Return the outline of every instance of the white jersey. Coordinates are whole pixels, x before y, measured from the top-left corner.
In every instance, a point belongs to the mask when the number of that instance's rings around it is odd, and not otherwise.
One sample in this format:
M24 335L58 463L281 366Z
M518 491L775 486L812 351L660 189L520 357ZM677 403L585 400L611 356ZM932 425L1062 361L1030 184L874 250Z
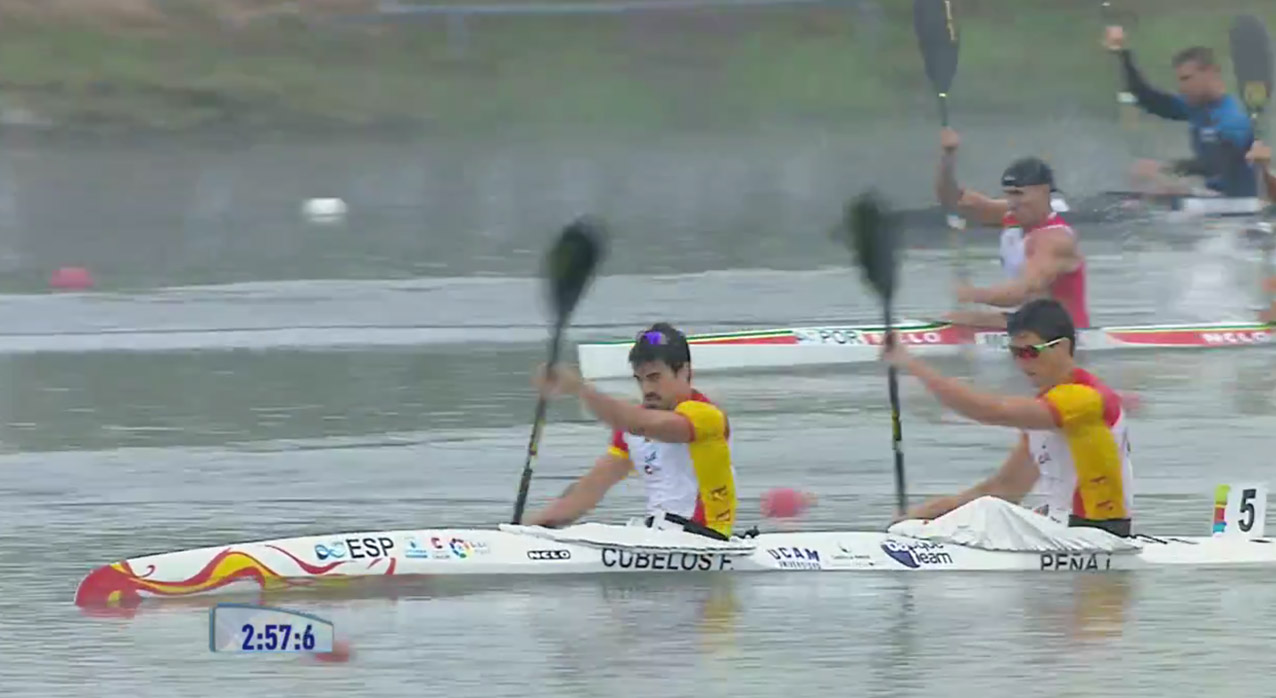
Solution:
M1016 223L1012 226L1003 228L1001 233L999 250L1003 271L1008 278L1019 278L1026 259L1025 242L1022 227Z
M1026 261L1026 236L1023 227L1011 214L1007 213L1003 218L1002 223L1003 227L1000 238L999 253L1003 270L1008 278L1018 278ZM1061 219L1057 219L1055 214L1069 210L1067 204L1060 198L1052 198L1052 206L1053 214L1037 229L1056 226L1068 227Z
M729 535L735 520L737 505L734 468L731 457L731 433L725 413L697 391L691 399L678 404L674 411L687 419L692 428L693 438L690 443L666 443L619 431L613 432L609 453L629 460L644 482L647 494L647 513L652 514L660 512L679 515Z

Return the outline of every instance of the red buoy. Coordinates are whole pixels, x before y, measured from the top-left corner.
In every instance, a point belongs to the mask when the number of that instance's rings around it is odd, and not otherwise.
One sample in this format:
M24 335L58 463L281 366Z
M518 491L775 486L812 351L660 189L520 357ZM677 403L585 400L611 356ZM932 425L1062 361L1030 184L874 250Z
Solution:
M775 488L762 495L761 504L762 513L764 517L781 519L798 517L815 503L815 496L789 488Z
M313 659L320 662L331 663L341 663L348 662L354 653L349 642L341 639L334 639L333 652L313 653Z
M59 268L52 273L49 280L49 287L60 290L85 290L93 287L94 281L89 271L85 267L71 266Z

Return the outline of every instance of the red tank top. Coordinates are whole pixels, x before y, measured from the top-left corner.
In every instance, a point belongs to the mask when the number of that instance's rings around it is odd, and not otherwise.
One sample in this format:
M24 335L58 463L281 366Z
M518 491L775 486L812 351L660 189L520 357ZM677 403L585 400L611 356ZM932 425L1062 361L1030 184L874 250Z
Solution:
M1050 296L1061 303L1069 313L1076 329L1089 328L1090 324L1086 300L1085 261L1083 257L1077 269L1058 275L1049 288ZM1076 233L1058 213L1052 213L1047 219L1037 226L1025 230L1023 235L1025 250L1031 245L1031 239L1034 233L1049 229L1062 229L1075 238Z

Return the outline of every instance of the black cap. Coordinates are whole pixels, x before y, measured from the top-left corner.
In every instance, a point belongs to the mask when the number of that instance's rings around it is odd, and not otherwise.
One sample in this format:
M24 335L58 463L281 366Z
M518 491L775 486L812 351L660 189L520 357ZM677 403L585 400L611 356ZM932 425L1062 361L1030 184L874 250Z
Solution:
M1050 167L1041 159L1034 157L1026 157L1015 161L1004 171L1001 180L1002 187L1024 187L1038 185L1049 185L1052 191L1056 191L1053 173Z
M628 356L629 361L633 366L650 361L662 361L676 371L683 366L690 363L690 350L685 335L668 323L658 322L638 334Z
M1043 298L1029 301L1007 317L1007 332L1012 335L1024 331L1036 333L1043 341L1048 342L1061 338L1069 338L1071 351L1075 352L1076 332L1074 323L1066 308L1056 299Z

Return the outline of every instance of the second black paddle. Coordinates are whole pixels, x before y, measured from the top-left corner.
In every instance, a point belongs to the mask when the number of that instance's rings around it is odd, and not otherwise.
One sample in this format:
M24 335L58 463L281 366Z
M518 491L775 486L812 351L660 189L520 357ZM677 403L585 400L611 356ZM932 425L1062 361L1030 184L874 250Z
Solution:
M1263 138L1261 117L1270 100L1273 84L1273 58L1270 38L1262 20L1252 15L1240 15L1235 18L1229 32L1230 47L1238 88L1250 118L1256 141ZM1272 274L1272 240L1270 232L1264 231L1262 250L1263 256L1263 275L1269 278ZM1263 199L1266 182L1261 166L1256 165L1254 174L1257 188L1256 195ZM1264 292L1267 308L1273 304L1273 296L1264 282Z
M897 216L877 193L870 191L861 195L848 204L839 232L843 242L850 250L866 281L883 303L883 323L886 343L893 341L893 299L897 288L898 266L901 227ZM908 510L905 484L897 369L892 365L888 371L888 385L892 422L892 439L898 512L902 514Z
M914 0L913 11L914 29L923 61L925 72L937 96L941 126L944 130L949 127L948 101L958 64L959 52L959 38L951 0ZM950 241L954 254L953 258L957 280L964 283L967 277L965 258L961 233L966 227L966 222L957 211L957 189L953 170L955 153L946 152L943 156L943 182L942 201L946 222L950 230Z

